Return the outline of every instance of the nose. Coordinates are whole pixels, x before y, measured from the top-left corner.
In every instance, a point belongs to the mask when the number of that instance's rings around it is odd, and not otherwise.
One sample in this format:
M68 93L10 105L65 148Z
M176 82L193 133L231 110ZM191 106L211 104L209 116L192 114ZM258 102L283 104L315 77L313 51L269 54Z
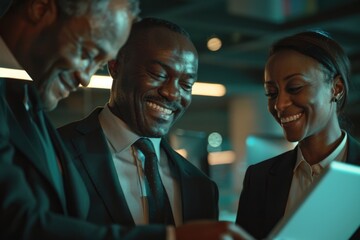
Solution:
M280 112L284 111L287 107L291 105L291 99L289 95L283 92L279 92L277 97L276 98L274 107L276 111Z
M82 59L81 62L78 72L79 72L79 80L81 85L83 86L87 86L90 82L91 78L96 72L99 69L100 65L100 61L95 60L91 61L88 59Z
M169 101L175 101L179 100L180 94L180 90L179 81L176 79L169 79L166 81L164 81L162 85L159 89L159 94L165 98Z

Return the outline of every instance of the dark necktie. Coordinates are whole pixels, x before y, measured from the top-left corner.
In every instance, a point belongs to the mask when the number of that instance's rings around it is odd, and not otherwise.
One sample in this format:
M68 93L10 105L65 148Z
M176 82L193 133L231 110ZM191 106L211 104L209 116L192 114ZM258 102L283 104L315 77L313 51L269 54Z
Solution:
M145 158L145 174L150 190L150 194L148 193L149 219L149 223L174 224L172 212L169 200L166 192L162 183L158 168L158 161L153 144L149 139L145 138L140 138L134 145L144 154Z

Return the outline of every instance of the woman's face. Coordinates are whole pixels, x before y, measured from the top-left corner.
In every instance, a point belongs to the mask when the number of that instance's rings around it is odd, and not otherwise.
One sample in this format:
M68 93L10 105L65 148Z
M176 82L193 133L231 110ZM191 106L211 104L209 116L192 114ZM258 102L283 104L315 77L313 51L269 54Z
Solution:
M333 84L332 81L328 81L330 76L321 64L312 58L292 50L283 50L276 53L269 58L265 68L265 77L264 86L266 94L268 98L268 109L278 123L282 126L286 139L291 142L301 141L306 138L316 136L326 136L338 123L336 111L336 104L331 100L337 91L341 91L342 83Z

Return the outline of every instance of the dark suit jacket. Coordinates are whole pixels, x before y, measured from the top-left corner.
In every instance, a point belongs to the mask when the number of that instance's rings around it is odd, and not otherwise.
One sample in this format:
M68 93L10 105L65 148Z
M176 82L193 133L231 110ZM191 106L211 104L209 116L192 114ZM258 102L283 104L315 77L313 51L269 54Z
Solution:
M249 167L246 172L243 185L243 189L240 198L236 222L257 239L261 239L266 238L275 225L284 215L291 183L297 155L297 147L295 149ZM360 143L348 134L348 141L347 163L360 165Z
M0 96L0 172L0 239L53 239L87 239L162 239L158 236L165 236L165 228L161 226L155 226L150 229L148 227L126 228L117 225L99 226L85 221L89 207L89 197L85 186L72 161L71 162L56 131L46 118L46 126L58 158L61 164L65 196L55 189L46 162L46 157L36 144L35 135L29 135L30 129L25 120L28 116L24 110L23 97L24 81L11 80L6 82L0 79L0 93L6 93ZM31 94L32 104L36 105L36 94Z
M7 125L7 121L4 119L7 119L6 102L4 98L0 97L0 149L0 156L1 156L0 160L4 163L11 163L12 158L13 154L13 149L9 141L10 139L10 133ZM0 79L0 96L5 96L5 82Z
M80 172L87 186L90 196L91 206L88 220L92 222L104 224L113 223L118 223L130 226L135 224L128 207L116 173L112 158L103 132L99 122L98 117L101 108L98 108L83 120L69 124L59 129L60 134L70 150L74 161ZM177 176L180 188L182 204L182 216L184 222L197 219L218 219L218 190L216 184L207 177L202 172L173 150L165 140L161 140L161 147L167 154L171 171Z

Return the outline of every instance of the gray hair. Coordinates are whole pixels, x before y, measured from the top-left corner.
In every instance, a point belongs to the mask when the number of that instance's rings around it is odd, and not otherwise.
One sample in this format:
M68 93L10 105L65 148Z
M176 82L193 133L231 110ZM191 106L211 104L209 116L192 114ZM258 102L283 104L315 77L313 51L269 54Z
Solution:
M63 13L70 16L79 16L83 15L87 13L93 13L105 11L103 10L108 8L107 7L111 1L117 1L127 3L129 12L135 17L140 13L139 4L139 0L58 0L57 3Z

